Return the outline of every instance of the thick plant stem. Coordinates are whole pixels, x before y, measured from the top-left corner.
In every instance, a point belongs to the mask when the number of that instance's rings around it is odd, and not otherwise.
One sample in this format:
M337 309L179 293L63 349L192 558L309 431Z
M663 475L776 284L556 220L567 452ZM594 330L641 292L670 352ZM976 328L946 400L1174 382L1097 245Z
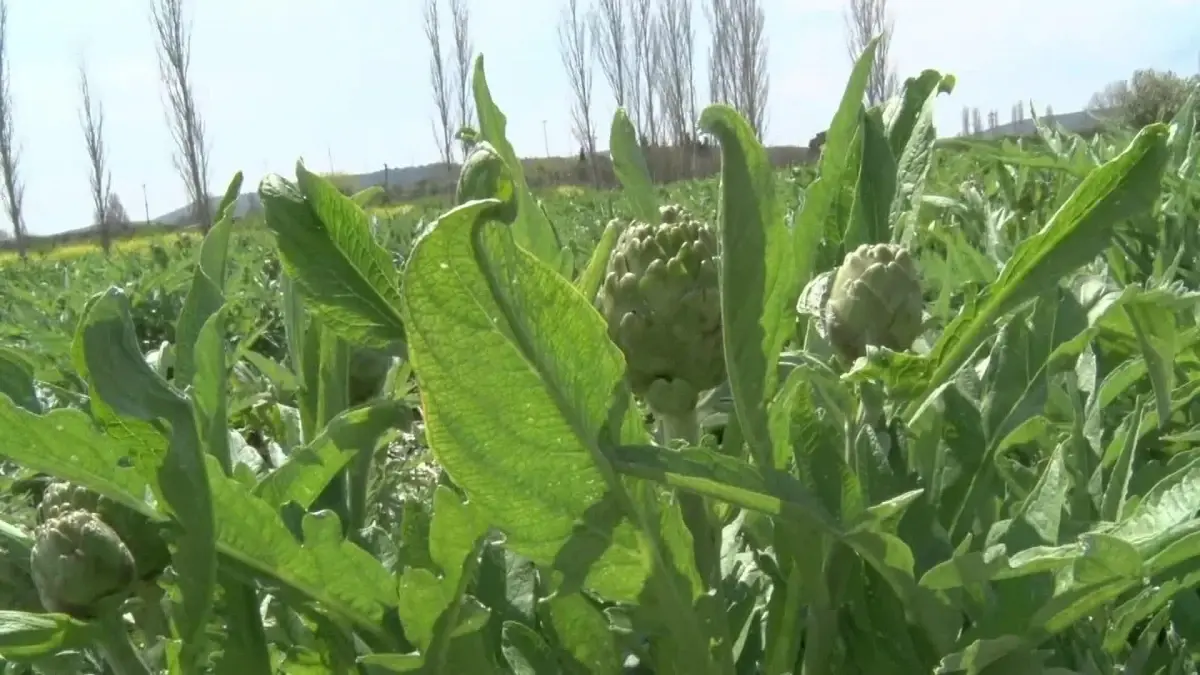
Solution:
M656 414L663 443L668 446L671 442L680 440L692 445L698 444L700 435L700 424L695 410L681 415Z
M164 638L170 636L169 620L161 604L165 594L162 588L153 582L144 582L137 588L137 595L143 605L133 612L135 618L135 622L145 635L152 639Z
M153 675L134 647L120 615L114 614L97 620L96 626L99 630L97 638L97 642L106 660L112 669L114 675Z
M680 492L677 496L683 520L693 539L693 553L697 569L707 588L715 592L719 607L725 607L725 601L722 590L720 563L720 529L716 526L714 515L702 496ZM676 441L683 441L692 446L698 445L700 438L700 427L696 410L680 415L657 415L659 431L663 444L669 446ZM722 655L732 667L732 643L726 627L722 624L720 634L712 636L722 641Z

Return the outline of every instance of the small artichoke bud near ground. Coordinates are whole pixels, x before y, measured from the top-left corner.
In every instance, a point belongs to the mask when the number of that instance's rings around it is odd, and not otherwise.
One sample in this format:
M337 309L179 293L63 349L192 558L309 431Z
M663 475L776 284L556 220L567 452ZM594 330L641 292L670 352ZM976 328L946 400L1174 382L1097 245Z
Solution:
M719 257L716 233L706 224L696 220L679 206L663 206L659 223L634 222L622 232L615 244L596 303L608 323L609 335L626 356L629 383L634 393L645 398L651 409L660 414L684 414L694 409L701 393L718 385L725 379L718 272Z
M100 603L120 600L131 591L136 569L133 556L114 530L89 511L77 510L59 515L39 525L36 529L31 555L31 567L33 580L43 604L51 612L65 613L80 619L90 619L96 617Z
M921 333L923 298L919 274L908 251L904 247L893 244L864 244L848 254L835 274L826 308L826 323L830 341L843 357L852 360L865 355L867 344L898 350L907 350Z
M86 511L96 515L101 521L115 532L134 557L139 579L145 579L158 575L170 562L170 552L155 523L140 513L83 487L61 480L54 480L46 489L38 508L38 522L42 523L75 511Z

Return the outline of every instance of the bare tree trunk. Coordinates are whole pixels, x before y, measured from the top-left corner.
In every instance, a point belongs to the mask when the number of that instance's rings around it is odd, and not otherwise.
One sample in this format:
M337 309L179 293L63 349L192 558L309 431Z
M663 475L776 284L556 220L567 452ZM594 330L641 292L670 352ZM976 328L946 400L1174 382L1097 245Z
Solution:
M204 126L197 109L189 74L191 50L190 24L184 19L183 0L152 0L152 22L158 39L157 50L161 81L166 91L168 117L176 148L172 161L184 182L192 207L194 220L206 233L212 224L212 206L208 190L209 174L209 148L206 143Z
M3 192L0 196L11 224L13 236L15 240L21 257L26 258L28 247L28 234L23 211L24 187L18 176L19 164L19 151L16 146L13 119L13 103L11 91L11 74L7 39L8 35L8 0L0 0L0 177L3 181Z
M710 96L714 102L729 103L745 117L759 138L763 138L766 128L766 114L769 91L769 74L767 68L768 46L765 34L765 13L760 0L711 0L706 9L712 35L709 60L710 74Z
M653 0L631 0L631 20L628 27L632 52L631 68L633 76L634 119L642 144L648 148L658 145L662 139L659 128L660 113L656 105L656 96L661 73L658 60L660 34Z
M455 50L456 81L455 98L457 113L455 135L465 126L475 126L471 77L472 59L475 54L469 31L469 13L467 0L450 0L453 20L453 35ZM461 141L461 150L464 163L473 145L464 137Z
M711 36L708 61L709 74L709 103L733 103L732 71L730 67L731 53L731 22L729 8L729 0L707 0L704 10L708 20Z
M668 140L674 147L672 154L677 165L676 172L690 176L693 157L695 114L694 55L694 34L691 21L692 7L691 0L662 0L659 9L657 51L656 60L661 67L657 91L667 130Z
M631 93L629 89L631 55L627 40L625 15L623 0L598 0L590 15L594 47L603 73L611 89L617 106L626 107Z
M867 106L882 105L898 91L898 78L890 59L890 44L894 29L894 23L888 13L887 4L888 0L849 0L845 18L847 30L847 49L852 63L860 57L870 41L876 36L881 36L876 49L873 66L866 90Z
M567 5L563 10L558 29L562 62L567 72L573 96L571 109L572 133L586 154L586 159L593 185L598 188L599 184L595 163L596 145L596 136L591 115L593 79L593 74L588 42L588 32L584 17L579 14L578 0L567 0Z
M93 99L85 63L79 65L79 88L81 99L80 121L84 135L90 170L90 190L93 203L94 223L99 235L103 250L108 254L112 241L112 224L108 216L112 177L107 165L108 158L103 136L104 113L102 103Z
M453 165L453 137L450 94L444 58L442 52L440 34L440 18L437 0L426 0L424 11L425 33L431 51L430 74L436 112L436 117L433 123L434 135L442 161L449 171Z

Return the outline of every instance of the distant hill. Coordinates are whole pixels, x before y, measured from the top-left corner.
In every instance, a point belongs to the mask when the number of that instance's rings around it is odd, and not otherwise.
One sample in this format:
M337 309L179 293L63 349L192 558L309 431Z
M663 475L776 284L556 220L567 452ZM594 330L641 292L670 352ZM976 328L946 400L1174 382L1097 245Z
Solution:
M418 166L382 169L364 173L336 173L338 186L355 192L374 186L384 187L388 193L399 199L453 192L460 166L435 163ZM588 184L590 175L578 156L526 158L522 160L525 176L531 187L564 184ZM807 162L812 158L813 150L799 146L772 146L766 149L773 165L780 167ZM713 175L719 168L719 154L715 148L707 147L698 151L697 164L690 176L676 176L682 178ZM648 163L663 170L654 175L670 175L676 173L670 163L676 159L674 148L652 148L647 151ZM235 204L233 216L240 218L262 211L262 205L255 189L241 194ZM155 222L170 226L183 226L190 223L190 206L182 206L156 218ZM616 185L608 152L597 152L602 186L611 187ZM220 196L212 196L211 201L213 210L219 204Z
M377 185L386 188L390 191L403 192L408 191L424 182L456 179L458 166L449 171L444 163L438 163L419 166L382 169L376 171L358 174L337 173L338 184L356 192ZM233 217L243 218L250 214L261 212L262 206L255 184L250 191L241 193L235 203ZM184 205L154 219L155 222L173 226L182 226L190 223L191 209L190 205ZM217 195L210 198L211 208L215 211L222 196Z
M1055 124L1075 134L1087 135L1103 129L1112 115L1112 110L1084 110L1073 112L1039 117L1044 124ZM1018 136L1031 136L1037 134L1036 125L1033 119L1027 118L970 134L965 137L986 139Z

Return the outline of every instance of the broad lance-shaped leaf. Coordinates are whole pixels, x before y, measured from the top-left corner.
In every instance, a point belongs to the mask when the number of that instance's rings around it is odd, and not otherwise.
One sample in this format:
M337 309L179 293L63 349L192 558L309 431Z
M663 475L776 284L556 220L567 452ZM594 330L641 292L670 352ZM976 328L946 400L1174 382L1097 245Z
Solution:
M515 243L505 226L478 220L495 200L470 202L445 214L413 250L404 274L405 317L410 329L410 359L419 380L428 441L437 459L487 520L506 534L508 548L546 566L578 566L582 561L558 557L565 544L580 538L595 542L603 552L591 568L587 583L608 598L635 601L649 570L631 524L585 517L604 499L610 485L601 444L649 440L624 379L624 360L608 338L602 318L563 277Z
M406 402L393 400L379 400L342 412L332 420L312 442L292 452L285 463L263 478L255 488L255 495L278 508L292 501L307 510L327 484L359 453L372 453L380 438L390 429L407 427L411 422L411 410Z
M223 305L229 243L233 226L232 217L232 206L240 193L243 177L240 171L234 175L218 207L216 223L205 236L200 248L199 260L194 273L193 279L176 324L174 347L176 359L174 380L181 389L190 385L195 372L194 359L195 344L204 323Z
M15 405L9 397L0 393L0 453L30 471L44 473L75 483L158 520L166 520L165 516L154 512L143 500L149 489L148 481L137 468L126 466L130 448L124 443L108 435L98 433L92 420L83 411L67 408L54 410L39 416Z
M32 364L26 357L16 350L0 346L0 393L8 396L19 405L35 413L41 412L42 407L37 395L34 383L34 369Z
M233 474L234 464L230 449L230 431L228 421L228 378L224 325L225 318L224 305L217 305L217 310L210 314L199 330L193 345L193 364L195 369L190 399L200 440L209 454L216 458L225 474ZM232 578L226 570L218 570L217 579L222 587L225 604L224 618L228 629L222 647L217 669L246 672L262 671L271 668L266 636L259 611L259 599L253 586ZM209 296L215 299L223 299L223 294L218 291ZM228 224L229 219L222 219L221 223Z
M365 212L326 180L309 172L297 162L297 184L293 184L274 174L264 177L258 189L264 206L267 226L275 233L284 270L308 301L307 308L332 330L351 342L375 346L384 346L404 340L404 327L399 311L400 295L394 262L388 252L373 239Z
M560 648L560 659L569 661L573 665L572 672L606 673L622 672L622 660L607 618L597 607L581 594L573 593L563 596L555 596L547 601L547 612Z
M595 298L604 280L607 269L607 265L622 229L619 221L614 219L607 224L601 235L585 269L575 283L576 287L589 301Z
M766 406L777 388L779 354L794 326L791 310L799 290L799 281L793 273L792 244L774 193L774 172L768 157L748 123L730 107L720 104L707 107L700 119L700 127L720 139L722 155L720 214L721 260L721 304L723 340L729 383L741 428L755 458L766 466L772 466L772 441L768 430Z
M154 475L156 468L167 451L167 439L155 424L119 414L96 393L99 389L88 364L81 322L77 327L71 343L71 362L78 376L87 384L90 393L87 408L97 426L103 429L108 436L121 442L125 447L133 465L143 472L150 484L150 488L157 500L163 500L161 489ZM101 293L87 299L80 314L86 316L93 306L103 298Z
M836 257L847 220L850 216L859 172L858 154L854 147L861 147L859 136L860 117L868 79L872 69L879 38L873 38L856 62L836 113L828 129L818 166L818 177L806 190L805 201L793 227L796 279L799 284L806 284L819 269L826 269L841 262ZM826 259L819 258L823 243L827 245Z
M506 117L493 100L486 78L483 54L475 58L472 87L479 123L480 136L492 145L508 166L514 181L518 211L516 220L512 224L512 233L517 243L531 252L542 261L567 276L571 276L571 270L564 267L563 244L558 233L535 199L527 184L520 158L516 154L506 136Z
M1141 303L1127 303L1124 309L1140 348L1153 389L1160 426L1165 425L1170 418L1171 410L1171 395L1175 381L1175 363L1180 344L1176 321L1176 314L1169 306Z
M847 251L855 249L860 245L892 241L890 211L897 186L897 163L889 144L880 108L872 108L863 114L860 129L862 140L862 156L855 209L850 218L844 238L844 246Z
M624 109L619 106L614 114L610 132L610 151L614 171L622 185L625 197L635 218L645 222L657 222L659 217L657 200L652 180L637 136L637 132Z
M936 97L942 93L952 93L956 81L953 75L943 75L933 70L924 70L919 77L907 79L901 98L896 100L898 106L894 114L886 119L890 145L896 161L896 188L889 212L892 240L908 244L916 234L917 221L926 182L931 168L936 135L933 122Z
M1116 225L1151 208L1159 195L1167 156L1166 143L1168 132L1166 125L1155 124L1143 128L1120 155L1091 172L1039 232L1021 243L973 312L961 312L947 327L929 355L930 375L925 384L923 395L912 403L905 416L910 418L919 410L924 398L934 392L958 370L983 339L994 321L1011 310L1057 284L1059 279L1092 260L1109 246Z
M400 577L400 614L407 636L422 650L427 669L431 672L442 672L451 661L450 644L462 621L475 621L473 601L465 596L468 584L473 581L479 561L480 546L489 526L478 518L472 506L462 502L454 492L445 486L439 486L434 495L434 513L430 533L430 551L433 562L443 571L440 578L424 568L407 568ZM487 621L484 615L478 627Z
M128 299L122 291L113 287L93 302L78 327L85 358L95 391L117 414L148 422L164 419L170 423L168 450L157 468L157 482L161 495L182 527L183 534L176 539L172 557L183 599L183 612L178 622L184 645L181 658L185 664L193 664L202 652L208 618L211 613L217 570L212 496L201 436L189 401L171 388L146 362L139 350Z
M624 379L624 363L619 350L608 340L602 316L564 279L514 242L507 227L480 219L491 213L489 202L470 202L446 214L413 253L405 274L406 321L414 328L410 354L420 381L430 445L444 467L491 522L507 534L507 547L563 574L562 587L577 588L586 572L586 585L609 599L633 602L641 595L650 567L661 573L648 590L694 644L707 641L694 615L695 587L683 587L696 571L683 569L691 556L681 555L678 509L630 494L608 463L603 449L627 439L648 443L648 436ZM687 655L703 663L708 655L691 649ZM624 519L634 517L637 530Z
M922 71L919 76L907 78L903 86L901 95L890 102L884 116L890 147L894 156L900 159L906 152L906 148L915 143L922 144L923 127L929 127L932 123L933 102L939 94L951 94L956 84L956 76L949 74L943 75L936 70L928 69Z
M63 614L37 614L0 609L0 656L6 659L21 660L56 654L68 649L79 649L91 645L95 631L92 626Z

